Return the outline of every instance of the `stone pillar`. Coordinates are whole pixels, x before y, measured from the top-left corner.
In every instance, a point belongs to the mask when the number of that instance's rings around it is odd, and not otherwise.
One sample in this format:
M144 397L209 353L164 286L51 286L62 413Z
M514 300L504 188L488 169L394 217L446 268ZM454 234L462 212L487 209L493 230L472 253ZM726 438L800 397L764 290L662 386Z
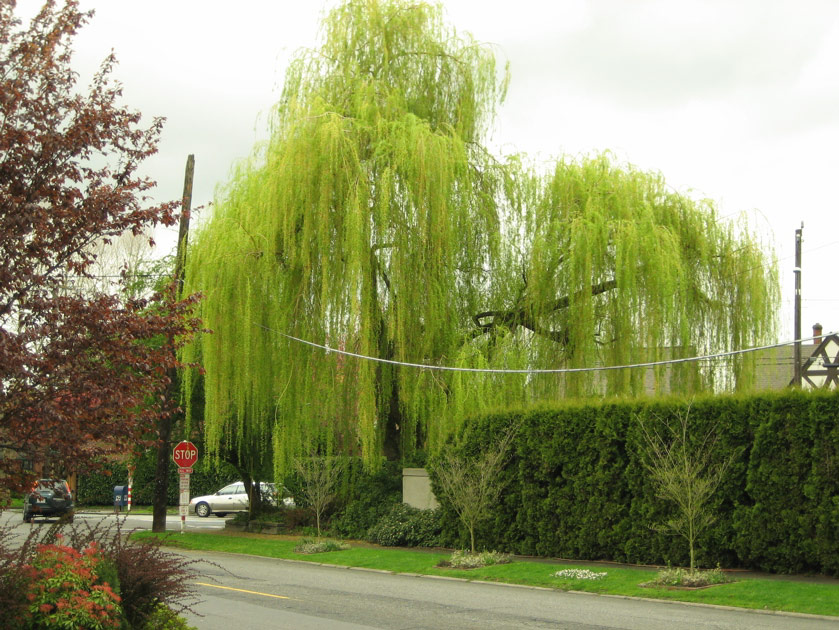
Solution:
M438 507L439 505L433 493L427 471L423 468L403 468L403 502L413 507L424 509L433 509Z

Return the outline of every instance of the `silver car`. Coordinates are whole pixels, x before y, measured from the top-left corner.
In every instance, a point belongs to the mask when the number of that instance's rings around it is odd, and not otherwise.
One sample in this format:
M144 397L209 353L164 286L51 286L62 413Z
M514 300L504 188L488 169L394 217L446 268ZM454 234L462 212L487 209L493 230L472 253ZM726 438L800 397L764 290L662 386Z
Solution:
M191 499L188 511L202 517L208 517L211 513L221 518L229 513L247 511L249 506L248 498L243 481L238 481L228 485L211 495L198 496ZM276 485L272 483L260 482L262 500L270 504L277 505L277 492ZM295 504L290 497L285 497L282 502L287 506Z

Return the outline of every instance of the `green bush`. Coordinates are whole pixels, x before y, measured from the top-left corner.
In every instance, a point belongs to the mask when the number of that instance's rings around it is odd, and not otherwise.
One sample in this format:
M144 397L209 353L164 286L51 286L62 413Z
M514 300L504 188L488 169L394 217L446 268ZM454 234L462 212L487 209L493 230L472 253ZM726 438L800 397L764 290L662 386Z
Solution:
M69 548L78 552L94 545L101 553L103 560L99 569L118 586L125 626L131 628L146 628L147 619L163 616L159 608L163 604L176 615L186 612L193 612L190 607L196 600L193 583L198 574L193 567L206 561L189 559L165 550L159 540L136 541L131 534L122 530L122 523L119 519L115 521L101 520L91 521L82 519L69 526L57 525L41 532L32 529L34 537L41 537L42 541L60 540Z
M677 398L566 404L500 412L464 423L462 431L448 447L472 454L488 447L512 422L520 425L509 462L502 474L506 486L493 517L482 525L479 537L485 548L542 556L684 566L690 561L685 540L653 528L675 515L671 504L658 497L642 462L643 438L637 419L660 420L690 408L691 425L700 436L713 426L720 460L733 452L737 455L708 505L717 518L696 542L698 566L744 567L779 572L806 572L839 575L839 425L836 420L839 397L838 391L788 391L768 394L706 397L689 401ZM433 488L441 504L442 544L459 548L467 544L464 529L445 496L442 496L432 465L429 470Z
M366 540L385 546L428 547L438 546L441 528L440 515L437 510L424 510L412 507L403 502L392 507L367 533Z
M69 629L91 629L120 628L122 621L120 599L113 585L101 580L96 568L103 562L102 554L96 543L92 543L81 552L65 545L40 545L31 565L28 614L18 621L24 622L24 627L35 628L59 627Z
M31 582L31 572L25 562L25 552L9 544L12 541L17 542L11 535L11 528L4 528L0 529L0 628L12 628L20 624L20 620L27 616L29 601L27 597Z
M332 516L328 525L328 530L331 535L344 538L364 539L368 531L396 505L402 501L402 469L396 462L388 462L379 470L372 474L364 471L360 461L353 461L348 468L348 476L354 479L351 485L347 486L343 496L339 500L342 505Z
M145 621L142 630L198 630L194 626L190 626L185 619L165 605L159 604Z

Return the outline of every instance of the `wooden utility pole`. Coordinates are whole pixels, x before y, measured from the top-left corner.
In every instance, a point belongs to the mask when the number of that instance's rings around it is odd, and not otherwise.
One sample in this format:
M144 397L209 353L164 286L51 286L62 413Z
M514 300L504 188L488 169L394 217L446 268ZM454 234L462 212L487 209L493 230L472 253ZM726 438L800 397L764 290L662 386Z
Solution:
M173 414L161 415L158 421L158 449L156 461L153 500L153 513L152 532L162 532L166 531L166 514L168 498L169 464L171 456L171 435L175 419ZM194 171L194 155L190 154L187 159L185 174L174 274L174 280L176 284L175 300L180 300L182 292L192 195ZM169 368L168 375L170 381L168 395L168 402L174 400L178 389L178 379L177 368ZM170 346L173 346L173 340L169 338Z
M801 263L801 254L803 221L800 228L795 231L795 265L794 269L795 277L794 327L794 386L800 388L802 384L801 336Z
M179 226L179 233L176 254L177 257L175 265L175 279L177 283L177 299L181 298L183 283L190 217L193 184L194 172L194 155L190 154L187 159L185 174L184 187L182 201L182 211Z

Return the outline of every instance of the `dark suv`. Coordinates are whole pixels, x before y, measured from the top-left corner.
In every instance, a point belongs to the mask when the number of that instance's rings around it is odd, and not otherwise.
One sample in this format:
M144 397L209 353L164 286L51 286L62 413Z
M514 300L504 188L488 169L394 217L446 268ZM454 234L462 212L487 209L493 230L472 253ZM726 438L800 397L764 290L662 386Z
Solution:
M34 484L32 490L25 496L23 508L23 521L29 523L34 516L59 516L70 522L73 522L74 510L74 505L72 494L66 481L59 479L40 479Z

